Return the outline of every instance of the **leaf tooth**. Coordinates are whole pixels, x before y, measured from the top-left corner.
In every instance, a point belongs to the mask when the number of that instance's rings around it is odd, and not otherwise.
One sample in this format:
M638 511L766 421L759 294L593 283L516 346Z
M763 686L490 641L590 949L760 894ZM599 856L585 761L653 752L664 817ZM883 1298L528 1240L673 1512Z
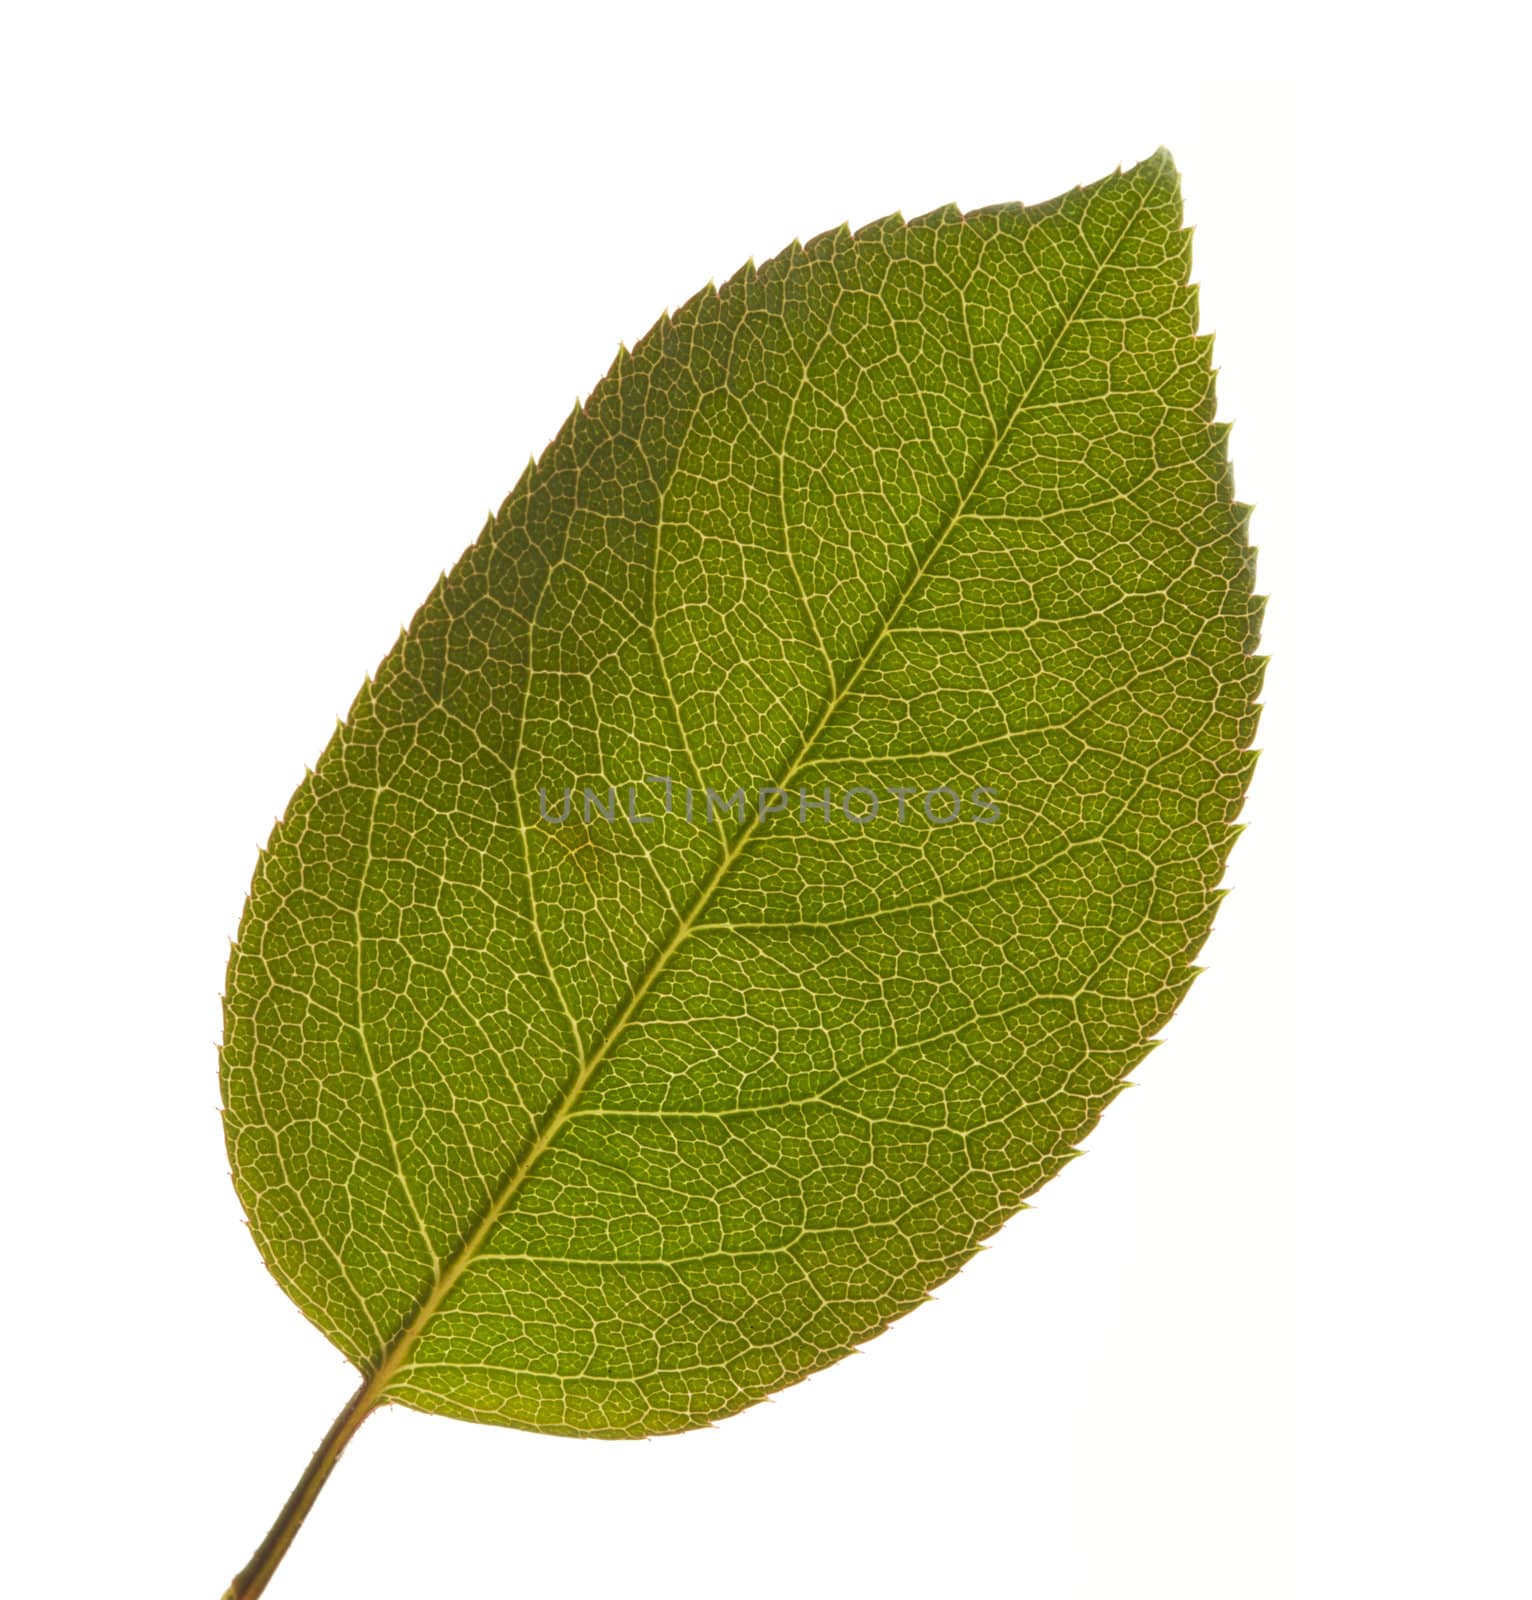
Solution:
M904 229L906 225L901 213L895 212L869 221L851 233L851 240L857 245L874 245L881 241L891 232ZM839 232L847 231L844 224Z
M816 256L826 259L831 255L836 244L844 240L855 240L847 222L838 225L825 230L811 238L802 248L804 254L812 258Z
M707 283L692 295L669 315L672 326L682 326L697 315L704 301L711 297L714 292L713 282L710 278Z
M955 202L950 201L932 210L923 213L905 223L906 228L934 229L948 223L968 225L972 217L1017 212L1025 208L1010 203L977 208L967 211L959 208Z
M755 274L753 257L737 269L725 282L718 294L720 298L742 289Z
M672 325L671 311L667 308L659 315L651 326L640 337L634 345L632 354L636 356L644 352L651 341L662 336L665 331Z
M619 340L617 350L606 371L602 377L585 398L585 406L589 405L591 401L605 385L620 382L621 376L627 365L631 360L631 353L625 341Z

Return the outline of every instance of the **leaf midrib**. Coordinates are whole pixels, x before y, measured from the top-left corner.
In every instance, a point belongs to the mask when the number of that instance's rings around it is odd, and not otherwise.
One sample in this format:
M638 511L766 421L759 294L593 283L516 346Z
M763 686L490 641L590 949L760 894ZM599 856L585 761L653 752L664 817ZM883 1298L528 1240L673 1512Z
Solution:
M685 943L717 891L758 830L761 819L757 809L724 852L594 1050L584 1057L571 1084L459 1247L447 1260L410 1320L383 1353L365 1385L371 1406L381 1403L393 1378L406 1366L413 1349L511 1205L545 1151L552 1145L597 1070L614 1048L677 952ZM1099 262L1038 361L1031 378L995 433L990 446L950 513L918 561L843 683L829 697L798 751L774 787L786 790L807 763L818 738L853 690L966 511L969 500L984 479L1066 335L1078 321L1101 276L1145 208L1146 198L1142 197Z

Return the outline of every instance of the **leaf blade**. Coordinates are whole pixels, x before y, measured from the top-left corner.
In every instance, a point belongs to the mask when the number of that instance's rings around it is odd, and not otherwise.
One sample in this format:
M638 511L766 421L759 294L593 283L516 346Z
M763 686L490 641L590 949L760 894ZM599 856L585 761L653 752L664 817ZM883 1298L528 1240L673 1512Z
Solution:
M386 659L272 839L232 961L224 1077L235 1177L268 1263L296 1300L365 1371L390 1362L390 1396L432 1410L565 1432L624 1436L699 1425L833 1361L919 1301L1068 1158L1189 984L1247 778L1256 686L1251 570L1196 322L1174 170L1164 155L1058 201L832 232L698 296L617 361ZM607 824L608 781L660 773L699 790L867 786L872 770L915 792L1009 776L1004 823L891 834L754 815L701 823ZM592 784L572 826L545 823L538 799Z

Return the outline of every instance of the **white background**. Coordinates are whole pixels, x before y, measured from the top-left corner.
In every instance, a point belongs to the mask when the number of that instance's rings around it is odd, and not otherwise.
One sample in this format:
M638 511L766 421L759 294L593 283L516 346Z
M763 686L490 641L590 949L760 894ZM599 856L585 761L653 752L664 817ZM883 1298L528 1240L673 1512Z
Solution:
M5 1591L18 1596L218 1596L354 1384L350 1370L267 1278L227 1181L214 1068L223 966L257 848L368 669L616 351L704 282L841 221L1052 195L1169 145L1180 163L1242 497L1255 502L1271 665L1259 770L1204 978L1079 1160L951 1286L859 1356L713 1431L634 1445L563 1441L393 1411L363 1428L271 1588L273 1600L357 1596L862 1596L1213 1597L1528 1595L1529 1391L1526 984L1527 148L1511 78L1525 52L1483 6L808 6L727 1L703 7L6 6L0 30L0 451L4 543L3 1092Z

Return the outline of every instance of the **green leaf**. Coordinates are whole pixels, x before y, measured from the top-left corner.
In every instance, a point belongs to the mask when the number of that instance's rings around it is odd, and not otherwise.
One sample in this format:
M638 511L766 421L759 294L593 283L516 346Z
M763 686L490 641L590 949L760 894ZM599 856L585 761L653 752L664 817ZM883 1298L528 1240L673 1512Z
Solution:
M1171 159L1165 154L1042 206L941 212L825 234L697 295L620 358L425 604L361 693L262 854L229 969L222 1074L233 1176L264 1260L297 1304L363 1372L365 1399L556 1433L623 1438L686 1429L726 1416L840 1358L920 1302L1067 1161L1188 989L1250 773L1260 667L1246 508L1235 504Z

